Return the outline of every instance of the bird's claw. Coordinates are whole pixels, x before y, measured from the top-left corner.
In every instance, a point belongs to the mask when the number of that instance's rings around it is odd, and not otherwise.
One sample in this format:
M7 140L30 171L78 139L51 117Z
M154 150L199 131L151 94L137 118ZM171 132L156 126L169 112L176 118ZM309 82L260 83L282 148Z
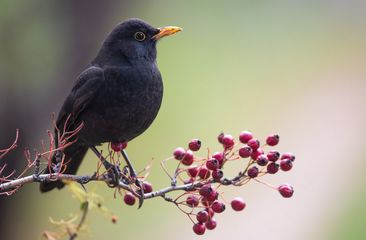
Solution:
M142 206L144 201L144 192L143 187L141 181L137 178L136 177L135 184L139 189L138 191L138 195L139 203L138 208L139 210Z
M121 175L120 172L121 172L119 168L116 166L112 164L106 160L105 161L104 159L103 164L108 173L108 177L110 177L112 179L109 185L108 186L112 188L115 187L117 187L119 184L119 180Z
M113 188L118 186L119 184L120 176L120 172L118 168L114 165L112 165L112 167L107 171L109 171L108 175L110 176L112 180L110 185L109 186Z
M138 209L140 209L143 204L144 200L144 193L142 184L140 180L138 179L137 174L130 161L129 160L127 153L126 154L125 150L122 150L121 152L124 159L125 159L127 166L129 170L130 176L135 182L135 184L139 189L138 193L139 197L139 204Z

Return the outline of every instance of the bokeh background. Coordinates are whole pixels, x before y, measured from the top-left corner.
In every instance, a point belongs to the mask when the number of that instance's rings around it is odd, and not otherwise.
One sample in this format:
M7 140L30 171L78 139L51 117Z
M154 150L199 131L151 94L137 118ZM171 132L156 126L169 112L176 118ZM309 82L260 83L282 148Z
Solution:
M157 189L170 183L158 164L160 160L169 156L175 147L184 146L193 137L199 137L205 146L215 150L220 148L215 139L220 130L235 135L248 128L262 139L268 134L275 132L281 135L280 151L293 151L297 156L294 169L287 174L282 173L265 179L272 184L291 183L296 189L292 199L284 199L276 192L255 182L244 187L224 190L226 197L242 196L247 202L247 209L239 214L230 210L217 217L218 229L207 233L200 239L366 239L366 174L365 144L366 124L366 2L361 0L277 1L83 1L0 0L0 146L6 146L12 141L16 127L21 130L21 148L7 158L11 167L24 165L21 153L22 147L39 148L41 139L46 139L46 130L51 128L51 113L58 111L76 77L95 55L103 39L116 24L129 17L142 18L155 26L176 25L183 27L183 32L162 41L158 47L158 63L164 79L165 91L163 106L152 127L129 145L129 154L138 168L142 168L154 157L155 163L149 179ZM105 198L105 205L119 217L119 224L112 224L109 219L96 212L91 213L87 221L89 228L80 239L196 239L190 221L173 206L160 199L148 200L140 210L125 206L121 198L113 199L113 191L101 185L89 185ZM67 190L40 195L37 184L26 186L14 196L0 198L0 239L39 239L45 229L53 230L48 217L56 219L67 218L78 210L79 204ZM91 153L79 172L88 174L95 169L96 158ZM234 168L227 173L235 173Z

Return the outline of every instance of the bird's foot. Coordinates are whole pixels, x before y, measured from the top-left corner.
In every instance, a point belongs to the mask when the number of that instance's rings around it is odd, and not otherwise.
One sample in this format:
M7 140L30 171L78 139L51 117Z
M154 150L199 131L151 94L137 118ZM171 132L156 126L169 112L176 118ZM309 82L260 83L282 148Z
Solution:
M131 163L125 150L123 150L121 151L123 158L124 158L129 170L130 176L135 185L139 188L138 193L139 197L139 201L138 210L143 205L144 199L144 192L142 183L138 178L137 174Z
M139 197L138 195L139 202L138 209L142 207L144 200L144 192L143 188L142 183L137 177L135 180L135 185L139 188L138 193Z
M119 185L119 181L121 176L121 171L118 166L114 165L107 161L104 161L103 164L108 173L108 176L111 180L112 181L108 184L111 188L116 187Z
M108 184L109 187L117 187L119 184L120 179L122 175L119 167L107 161L102 155L96 148L97 147L93 146L89 148L93 149L92 150L97 156L101 161L104 167L107 171L108 172L108 176L111 180Z

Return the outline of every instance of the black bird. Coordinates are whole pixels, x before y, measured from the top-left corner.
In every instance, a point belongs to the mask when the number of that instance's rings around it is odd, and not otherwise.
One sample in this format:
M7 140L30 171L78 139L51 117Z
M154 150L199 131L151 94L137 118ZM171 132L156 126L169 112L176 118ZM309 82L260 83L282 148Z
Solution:
M89 147L95 146L105 142L120 142L129 141L141 134L149 127L157 115L162 102L163 92L163 82L156 61L157 54L156 45L158 40L165 36L173 34L182 30L178 27L155 28L140 19L129 19L116 26L104 41L100 50L96 57L86 69L80 74L71 91L67 97L58 115L56 123L58 129L62 130L67 119L69 129L75 128L83 123L83 128L78 134L76 142L63 150L67 164L66 174L75 174ZM55 188L61 188L65 185L60 181L42 182L40 188L41 192L47 192ZM55 153L52 162L56 163ZM49 167L44 171L49 174Z

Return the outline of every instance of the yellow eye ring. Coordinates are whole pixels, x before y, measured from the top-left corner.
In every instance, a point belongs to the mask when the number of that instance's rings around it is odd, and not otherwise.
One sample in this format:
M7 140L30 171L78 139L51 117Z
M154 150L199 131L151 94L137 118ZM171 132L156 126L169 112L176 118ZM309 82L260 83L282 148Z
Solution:
M140 42L145 40L146 39L146 35L142 32L136 32L134 35L135 40L140 41Z

